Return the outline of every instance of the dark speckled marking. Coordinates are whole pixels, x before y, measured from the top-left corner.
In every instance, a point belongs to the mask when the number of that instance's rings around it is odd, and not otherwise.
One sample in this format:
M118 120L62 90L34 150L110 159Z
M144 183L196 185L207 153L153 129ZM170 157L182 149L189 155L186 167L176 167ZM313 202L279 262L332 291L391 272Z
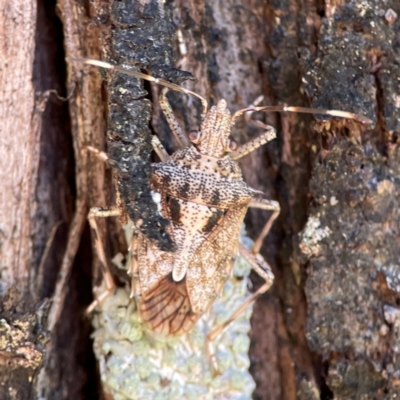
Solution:
M190 186L188 182L184 182L186 183L183 183L181 188L179 188L178 196L182 198L187 198L188 194L190 190Z
M211 205L218 206L220 203L220 197L219 190L214 190L212 194L210 199Z
M169 210L171 220L175 223L179 223L180 222L180 218L181 208L178 199L172 198L167 197L167 199Z
M225 213L223 210L216 210L208 220L207 223L202 230L204 233L208 233L211 232L220 219Z
M171 185L172 178L170 176L166 175L164 175L163 178L163 184L167 186Z

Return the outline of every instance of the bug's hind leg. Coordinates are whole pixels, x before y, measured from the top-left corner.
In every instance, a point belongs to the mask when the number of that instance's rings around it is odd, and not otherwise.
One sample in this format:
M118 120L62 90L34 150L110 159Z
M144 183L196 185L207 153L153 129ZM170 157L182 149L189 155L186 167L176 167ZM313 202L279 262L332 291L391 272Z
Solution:
M239 253L266 282L254 293L223 323L215 327L207 336L207 344L213 367L215 372L218 372L218 367L212 344L213 340L232 322L240 316L248 306L252 304L256 300L258 296L266 292L272 285L274 278L274 276L269 265L259 253L263 241L265 237L269 232L275 220L278 216L280 212L279 202L265 199L253 199L248 206L265 210L272 211L272 214L266 223L262 231L254 243L251 251L239 243Z
M96 219L97 218L117 217L121 215L121 210L115 207L113 208L102 208L96 207L90 209L88 216L89 223L92 229L94 234L95 246L102 268L103 278L106 286L106 290L96 299L90 304L86 311L89 314L103 301L112 293L115 287L115 283L109 268L106 257L103 245L100 239L99 231Z
M207 347L215 373L218 373L218 365L212 343L218 335L219 336L226 327L235 320L244 312L246 308L254 302L258 296L266 292L272 285L274 277L270 267L260 254L254 254L241 244L239 242L239 253L266 282L254 293L246 300L243 303L240 307L236 309L230 317L224 322L213 328L207 336Z

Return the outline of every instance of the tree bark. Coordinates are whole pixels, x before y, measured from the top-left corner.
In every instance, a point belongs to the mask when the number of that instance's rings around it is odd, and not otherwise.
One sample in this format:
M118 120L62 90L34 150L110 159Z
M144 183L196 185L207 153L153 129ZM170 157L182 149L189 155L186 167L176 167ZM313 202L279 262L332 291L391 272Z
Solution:
M0 207L1 253L0 397L6 399L102 399L102 390L90 340L90 321L82 315L90 301L92 280L98 280L99 263L93 255L86 217L89 207L114 205L115 197L110 170L86 151L86 145L109 150L116 159L127 154L120 144L128 145L132 160L130 174L138 174L136 180L118 179L127 211L134 220L145 215L144 233L166 247L171 245L162 230L153 230L155 214L150 199L137 193L147 193L150 156L150 133L155 133L172 149L171 135L157 103L159 89L139 82L114 76L107 89L99 72L65 60L65 56L103 58L122 62L178 83L189 77L178 70L188 70L197 80L181 84L215 103L224 97L232 112L245 107L263 94L263 105L282 104L344 110L367 116L375 122L369 128L353 121L315 119L303 114L254 115L278 129L278 138L240 161L246 183L280 203L282 211L261 251L276 273L275 286L256 303L252 322L251 371L257 384L254 399L390 399L400 394L398 383L399 309L399 151L400 7L396 1L370 0L361 3L353 0L307 1L171 1L161 5L154 0L135 2L24 1L1 4L3 71L0 88L2 188ZM198 128L200 104L182 93L168 93L177 116L186 131ZM116 222L103 222L101 229L108 256L127 250ZM234 128L232 136L241 144L261 133L241 120ZM251 211L245 221L254 238L265 223L267 213ZM131 90L133 108L121 104L117 95L121 87ZM122 117L105 116L118 105Z

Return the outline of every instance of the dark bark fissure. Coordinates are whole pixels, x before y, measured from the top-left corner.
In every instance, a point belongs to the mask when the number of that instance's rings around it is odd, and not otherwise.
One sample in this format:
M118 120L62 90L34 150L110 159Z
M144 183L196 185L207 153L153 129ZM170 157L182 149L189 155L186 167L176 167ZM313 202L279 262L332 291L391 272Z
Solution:
M57 276L66 248L68 230L75 208L76 192L74 151L73 150L68 104L65 98L74 94L68 93L65 86L66 78L63 26L57 14L56 1L42 1L38 1L38 13L36 43L36 90L42 93L48 90L52 90L43 117L41 141L41 161L39 165L39 184L37 190L38 203L41 208L37 211L38 238L37 243L42 243L34 260L36 265L40 264L37 290L40 299L53 297ZM90 232L87 226L79 248L68 284L70 288L64 310L52 339L57 352L47 354L48 362L47 373L53 383L62 383L49 388L47 398L62 398L67 388L68 397L83 396L80 398L100 398L94 392L100 392L96 363L91 346L90 334L92 329L89 320L83 317L85 308L92 300L91 288L92 276L91 270L92 260ZM44 252L43 243L50 248ZM55 230L55 236L51 237L51 230Z
M62 25L56 13L56 1L49 2L39 1L38 6L35 56L34 81L36 91L40 97L47 91L51 91L48 98L42 120L39 170L38 174L37 201L38 207L36 215L34 231L37 236L35 242L41 245L34 251L32 263L36 271L36 293L41 299L52 296L58 271L54 266L60 265L66 244L68 227L73 214L76 193L75 186L74 156L73 152L68 105L65 99L67 95L65 84L66 79L65 54L62 46L63 40L63 34ZM46 243L50 248L45 252ZM54 240L50 237L54 230Z

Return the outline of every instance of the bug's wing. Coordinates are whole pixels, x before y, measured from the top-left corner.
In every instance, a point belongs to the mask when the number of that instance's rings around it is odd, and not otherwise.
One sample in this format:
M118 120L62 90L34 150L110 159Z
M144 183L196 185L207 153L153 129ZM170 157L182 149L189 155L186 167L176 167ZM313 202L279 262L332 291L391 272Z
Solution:
M185 279L179 282L175 282L172 278L172 272L175 260L175 253L160 252L156 246L144 237L140 235L138 250L138 255L139 259L137 271L137 275L139 279L139 290L136 291L138 308L142 320L148 329L163 336L174 335L179 335L191 330L196 322L199 316L193 313L187 291Z
M142 319L146 326L153 331L164 336L169 335L179 335L190 331L196 322L199 316L193 313L188 294L185 279L179 282L174 282L172 278L172 274L169 274L144 293L138 304L139 311Z
M221 291L225 283L231 272L234 260L237 253L239 235L241 226L248 206L243 206L227 212L220 223L218 224L207 239L197 250L189 264L186 276L186 284L192 310L195 313L201 314L208 310L214 299Z
M228 211L206 239L198 248L188 264L187 272L184 278L178 282L174 281L172 277L172 271L174 264L174 258L173 254L164 253L164 259L150 257L148 252L142 252L140 265L147 265L146 271L140 270L142 290L138 305L140 315L145 325L152 331L162 335L180 335L190 331L199 318L210 306L212 302L222 289L231 271L237 250L240 229L247 207L243 206L233 210ZM142 243L151 246L145 239Z

